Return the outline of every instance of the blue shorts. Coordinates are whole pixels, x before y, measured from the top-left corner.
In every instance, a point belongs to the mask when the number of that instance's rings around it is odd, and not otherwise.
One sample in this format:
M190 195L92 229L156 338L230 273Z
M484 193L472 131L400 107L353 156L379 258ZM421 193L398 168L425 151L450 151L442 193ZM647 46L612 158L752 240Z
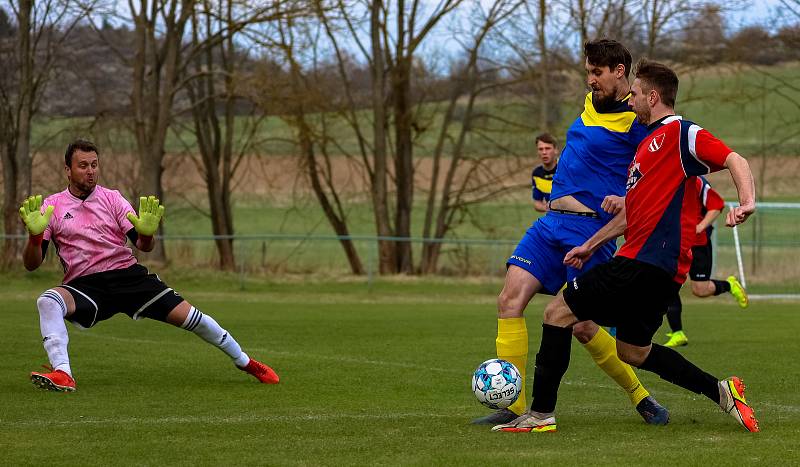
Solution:
M603 220L562 213L548 212L531 226L521 240L508 260L507 265L513 265L523 268L534 276L543 286L541 293L552 295L557 294L565 284L598 264L605 263L613 257L616 247L615 242L609 242L598 249L581 270L563 265L564 257L571 249L582 244L607 223Z

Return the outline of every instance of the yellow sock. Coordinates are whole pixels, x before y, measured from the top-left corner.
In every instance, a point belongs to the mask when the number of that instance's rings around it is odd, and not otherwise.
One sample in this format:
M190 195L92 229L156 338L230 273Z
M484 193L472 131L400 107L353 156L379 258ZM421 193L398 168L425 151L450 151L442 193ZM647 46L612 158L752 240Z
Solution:
M640 401L649 395L649 393L640 382L631 366L623 362L618 358L616 348L616 341L606 330L600 327L596 335L587 343L584 346L598 366L608 375L622 388L625 390L634 406L638 405Z
M528 356L528 333L525 318L520 318L514 318L498 319L498 330L496 342L497 357L508 361L512 363L516 366L520 373L522 380L521 392L517 400L508 408L517 414L521 414L527 410L526 399L525 379L526 375L526 367Z

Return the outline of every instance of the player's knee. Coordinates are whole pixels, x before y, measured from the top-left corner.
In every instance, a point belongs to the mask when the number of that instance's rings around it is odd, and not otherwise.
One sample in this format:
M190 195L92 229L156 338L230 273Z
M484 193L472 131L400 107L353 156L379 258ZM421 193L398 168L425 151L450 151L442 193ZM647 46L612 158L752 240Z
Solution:
M37 306L40 316L43 316L53 314L59 314L63 319L67 314L67 305L63 297L54 289L48 289L39 296L37 300Z
M692 282L691 288L693 295L700 298L704 297L708 295L707 290L708 281L704 281L702 282Z
M577 320L565 302L562 295L558 295L555 299L550 302L545 308L543 318L543 323L561 327L567 327L573 325Z
M524 307L518 293L515 293L507 288L504 288L498 296L497 299L497 304L498 316L501 318L506 318L521 317L523 314Z
M618 340L617 351L617 357L623 362L635 367L639 367L647 357L648 349L627 345L621 346Z
M580 343L585 344L589 342L595 335L597 333L598 327L594 322L588 321L577 322L573 327L573 334Z

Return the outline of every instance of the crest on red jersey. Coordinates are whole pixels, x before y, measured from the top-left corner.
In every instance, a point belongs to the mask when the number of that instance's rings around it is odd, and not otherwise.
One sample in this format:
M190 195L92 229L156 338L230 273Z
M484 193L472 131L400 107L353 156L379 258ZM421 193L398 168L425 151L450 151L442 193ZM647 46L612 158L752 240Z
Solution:
M630 190L636 185L643 175L639 169L640 165L639 163L634 161L629 168L628 173L628 179L626 185L626 191Z
M648 146L648 150L651 152L655 152L659 150L663 145L665 138L665 133L661 133L661 134L654 136Z

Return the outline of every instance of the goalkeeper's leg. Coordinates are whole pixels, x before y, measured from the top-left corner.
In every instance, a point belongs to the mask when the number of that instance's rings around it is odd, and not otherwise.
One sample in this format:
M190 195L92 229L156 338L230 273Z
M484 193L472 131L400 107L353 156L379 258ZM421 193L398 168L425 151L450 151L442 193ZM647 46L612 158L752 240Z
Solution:
M239 344L228 331L221 327L214 318L202 312L184 300L168 314L166 319L169 323L194 333L202 339L218 348L231 358L238 368L256 377L260 382L270 384L278 383L279 379L277 374L268 366L249 357L241 348Z
M621 361L617 354L615 339L609 335L607 331L591 321L583 321L574 325L573 334L589 353L597 365L625 391L635 408L647 423L651 424L662 425L667 423L669 416L668 411L657 403L654 398L650 397L649 393L639 380L631 366Z

